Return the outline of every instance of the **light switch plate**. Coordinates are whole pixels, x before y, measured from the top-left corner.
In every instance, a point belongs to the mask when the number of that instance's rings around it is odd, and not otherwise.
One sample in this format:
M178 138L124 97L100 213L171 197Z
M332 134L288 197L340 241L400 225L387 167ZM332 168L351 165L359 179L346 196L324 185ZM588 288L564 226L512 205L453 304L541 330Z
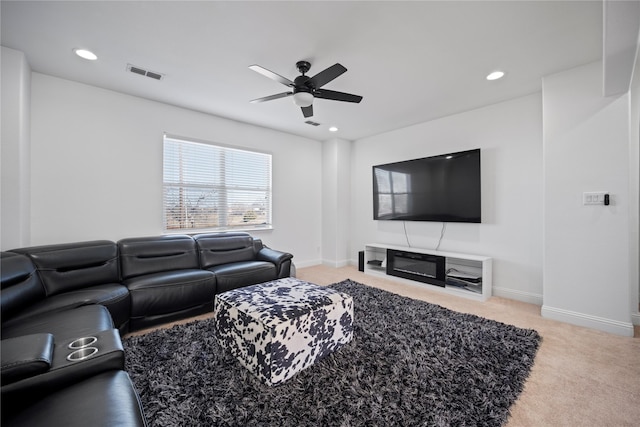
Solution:
M607 194L607 192L584 192L583 195L583 205L604 205L605 198L605 194Z

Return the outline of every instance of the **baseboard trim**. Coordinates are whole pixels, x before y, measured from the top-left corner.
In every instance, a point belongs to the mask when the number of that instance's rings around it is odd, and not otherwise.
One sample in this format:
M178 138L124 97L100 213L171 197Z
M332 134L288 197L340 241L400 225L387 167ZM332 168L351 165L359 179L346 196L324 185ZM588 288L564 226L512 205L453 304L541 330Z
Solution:
M300 268L311 267L322 264L320 260L302 261L299 262L294 259L293 262L296 267L296 268Z
M324 265L335 268L340 268L349 265L349 260L336 261L334 260L323 260L322 263Z
M492 289L492 295L495 296L532 304L540 306L543 304L543 296L540 294L536 294L528 292L499 287L494 286Z
M546 318L602 331L622 336L634 337L634 332L633 324L630 322L625 322L589 315L582 313L557 308L543 305L541 309L541 315Z
M294 263L296 268L300 268L311 267L319 265L325 265L330 267L337 268L343 267L351 264L350 260L337 261L327 260L319 260L301 261L299 262L294 259Z

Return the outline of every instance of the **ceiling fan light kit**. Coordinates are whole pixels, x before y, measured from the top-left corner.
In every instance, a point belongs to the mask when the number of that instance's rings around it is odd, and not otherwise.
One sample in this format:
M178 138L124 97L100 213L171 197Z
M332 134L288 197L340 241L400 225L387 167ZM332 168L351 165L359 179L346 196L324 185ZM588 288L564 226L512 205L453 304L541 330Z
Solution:
M286 97L293 96L293 102L300 107L305 118L313 116L313 102L314 98L326 99L347 102L358 103L362 100L362 96L346 93L328 90L320 88L341 75L348 70L345 67L338 63L324 70L312 77L305 76L312 65L306 61L297 61L296 66L301 74L292 81L278 74L264 68L258 65L251 65L249 68L265 76L286 86L293 88L293 91L272 95L252 100L252 104Z
M314 97L313 96L310 92L298 92L293 94L293 100L294 104L300 107L308 107L312 105Z

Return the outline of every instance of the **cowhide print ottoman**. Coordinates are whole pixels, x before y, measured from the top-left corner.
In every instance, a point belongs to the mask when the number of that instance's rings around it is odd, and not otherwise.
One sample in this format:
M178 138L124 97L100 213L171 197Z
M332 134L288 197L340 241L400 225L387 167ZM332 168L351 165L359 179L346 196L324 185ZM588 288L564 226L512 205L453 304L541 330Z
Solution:
M353 339L353 301L350 296L328 288L293 278L285 278L278 280L232 290L216 295L214 309L216 336L221 345L228 350L250 371L266 384L271 385L279 384L348 343Z

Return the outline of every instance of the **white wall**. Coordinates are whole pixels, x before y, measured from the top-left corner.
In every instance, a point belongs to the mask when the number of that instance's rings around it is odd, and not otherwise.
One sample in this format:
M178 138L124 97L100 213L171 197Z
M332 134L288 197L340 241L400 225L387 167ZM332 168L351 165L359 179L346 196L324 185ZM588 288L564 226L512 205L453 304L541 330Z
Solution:
M0 215L1 221L0 230L1 248L25 246L29 241L30 237L30 104L31 70L25 56L22 52L1 46L1 86L2 90L1 111L1 191L2 196Z
M598 62L548 76L543 79L544 143L544 283L544 295L543 316L624 335L633 335L630 314L630 236L629 189L630 166L629 155L629 93L620 96L606 97L602 95L602 64ZM583 206L583 192L606 191L611 195L611 206Z
M322 199L322 263L334 267L341 267L350 264L349 247L349 238L351 186L350 158L351 154L351 142L337 138L323 142L323 149L322 166L323 170Z
M630 87L630 127L629 150L630 188L629 192L630 236L630 248L629 252L630 266L630 308L632 315L632 320L635 325L640 325L640 231L640 114L640 53L636 58L633 77Z
M163 133L267 151L273 153L273 231L251 232L273 248L292 252L296 266L319 263L321 216L321 142L229 120L37 73L32 74L32 194L31 245L58 243L97 239L117 240L124 237L162 234L162 141Z
M482 186L482 224L449 223L439 250L493 256L493 294L538 304L542 304L542 110L541 93L532 95L356 141L352 149L352 263L357 262L357 251L363 249L365 244L376 242L407 246L402 221L374 221L372 210L372 165L477 148L481 148ZM443 223L422 222L405 222L409 243L413 247L436 249Z

